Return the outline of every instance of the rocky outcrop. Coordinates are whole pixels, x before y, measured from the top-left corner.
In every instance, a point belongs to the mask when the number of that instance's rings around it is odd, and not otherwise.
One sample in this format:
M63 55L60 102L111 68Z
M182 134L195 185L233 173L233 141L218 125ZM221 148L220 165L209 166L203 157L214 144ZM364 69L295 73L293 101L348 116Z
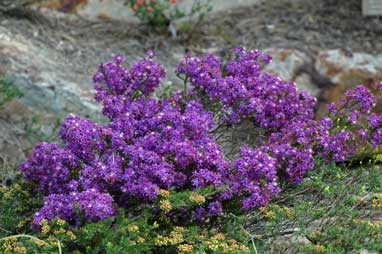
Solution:
M316 59L315 66L316 70L323 76L328 77L335 85L335 86L325 91L325 96L328 101L336 101L345 91L354 87L360 84L370 87L375 83L382 80L382 54L378 55L374 55L363 53L350 53L338 49L336 50L325 50L319 53Z
M338 100L346 90L353 88L358 85L362 84L370 88L377 82L382 80L382 54L378 55L373 55L365 53L350 53L339 49L331 50L323 50L312 60L305 54L295 49L267 49L266 53L270 54L273 58L272 63L267 66L266 70L274 74L278 75L285 80L289 80L294 81L299 89L307 91L313 96L319 98L319 103L324 104Z
M61 115L73 111L85 114L90 114L98 110L94 102L92 92L92 84L90 76L73 69L67 63L71 60L65 58L65 54L57 50L46 47L40 47L21 35L14 35L5 28L0 27L0 65L4 75L9 77L10 82L22 90L25 96L19 101L33 111L46 114Z
M134 16L132 11L124 5L124 0L47 0L40 2L37 6L45 8L52 9L64 12L75 13L80 15L85 18L93 20L106 19L134 21L139 21ZM228 10L234 7L249 6L260 2L262 0L239 0L235 1L229 0L213 0L208 2L211 4L213 12ZM189 12L190 7L195 0L178 0L177 6L182 10Z
M39 119L42 130L37 131L50 135L57 119L62 119L70 112L94 118L99 115L99 107L93 100L91 76L80 72L66 64L71 59L65 59L65 55L55 50L32 43L29 38L13 34L4 27L0 27L0 75L6 76L9 82L21 90L24 96L0 107L0 162L14 163L23 159L33 146L35 141L30 137L32 125Z
M320 94L320 88L315 84L311 80L309 73L298 73L302 66L308 64L309 58L306 54L296 49L280 49L270 48L263 51L271 56L272 56L272 62L265 68L268 72L279 76L283 79L287 81L294 81L296 84L298 89L306 91L313 96L318 97Z

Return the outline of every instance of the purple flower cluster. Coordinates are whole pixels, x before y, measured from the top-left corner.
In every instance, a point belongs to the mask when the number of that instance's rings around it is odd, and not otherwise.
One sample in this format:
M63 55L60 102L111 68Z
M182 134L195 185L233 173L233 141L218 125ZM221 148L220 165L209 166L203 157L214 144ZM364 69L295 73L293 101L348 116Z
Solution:
M382 93L382 81L378 82L376 86L380 93Z
M96 221L108 218L115 214L113 207L113 198L108 194L100 193L94 189L89 189L83 192L72 192L68 195L60 194L52 194L45 198L44 206L36 215L33 222L36 226L40 225L43 219L48 221L59 218L69 222L73 222L75 224L79 224L79 219L82 213L87 221Z
M360 138L364 141L368 141L369 138L370 140L369 144L370 143L373 148L379 147L382 143L382 114L372 113L367 116L367 121L368 125L366 127L364 126L358 130L358 134ZM379 92L382 94L382 82L378 82L376 86Z
M371 90L361 85L351 90L347 91L342 99L336 104L333 103L328 105L330 116L334 124L330 131L330 138L327 140L330 147L327 151L324 157L336 161L344 161L361 153L370 151L378 147L382 144L382 114L374 112L377 101L373 91L375 91L381 95L382 93L382 82L378 82Z
M23 174L26 181L37 183L36 190L47 195L54 193L64 193L70 190L71 181L70 180L70 173L77 171L77 167L79 166L79 161L75 155L68 149L61 149L58 144L49 144L44 142L38 144L35 148L33 154L29 160L20 166L20 170Z
M79 159L89 163L89 162L94 161L96 154L106 151L106 143L104 139L108 134L107 129L97 125L89 120L84 120L77 116L73 115L69 115L66 120L61 126L59 136L66 144L65 148L70 151Z
M262 137L263 149L278 160L280 167L279 172L283 179L291 183L299 183L307 172L313 169L315 156L330 161L344 161L358 152L354 142L360 139L370 143L374 148L382 143L382 131L379 127L380 115L373 115L368 119L363 119L369 116L376 104L376 99L370 90L363 86L358 86L354 89L346 92L344 98L340 100L338 104L330 104L328 107L331 118L325 118L319 121L314 118L314 110L316 99L303 92L297 91L295 83L285 82L278 77L270 75L263 71L263 66L270 62L270 57L264 56L260 51L249 51L238 47L226 65L217 57L210 55L203 57L186 56L179 65L177 71L185 81L190 83L195 93L210 100L207 104L216 103L221 106L217 113L222 113L225 117L223 122L236 123L244 119L252 119L255 125L267 134ZM366 120L376 128L363 127ZM377 90L382 91L382 82L376 85Z
M96 99L103 103L103 113L111 121L106 125L100 125L70 114L61 127L59 135L63 143L62 149L58 144L41 143L36 147L32 156L19 168L27 181L33 183L37 190L46 196L44 205L33 221L37 226L44 219L60 218L77 224L82 215L88 221L101 220L115 215L113 206L128 207L132 201L155 202L161 189L183 191L202 189L211 186L222 190L215 198L195 209L194 216L199 222L210 216L219 216L224 210L224 205L232 199L241 201L243 211L266 205L270 199L280 192L280 183L284 181L294 184L300 183L307 172L315 167L315 157L342 162L357 151L353 142L358 137L376 147L382 143L382 115L371 114L376 101L369 90L361 86L345 94L345 98L337 104L328 106L332 117L314 120L315 99L304 92L297 91L295 84L270 75L263 71L263 65L270 61L270 57L262 55L260 51L247 51L239 47L224 67L220 59L211 55L201 58L187 56L180 64L177 71L186 84L191 83L191 91L177 92L170 98L156 100L152 94L166 76L164 68L153 61L154 53L150 51L146 58L129 68L123 67L124 57L116 56L112 62L101 65L94 77L97 92ZM256 127L262 129L261 139L256 148L242 147L240 157L232 161L226 160L211 131L216 126L214 119L223 115L222 122L234 124L245 118L251 119ZM220 106L218 112L209 112L211 106L206 101ZM344 123L353 128L343 128ZM382 83L377 88L382 90Z
M121 65L125 60L125 58L119 55L114 58L114 61L106 64L101 64L93 79L96 84L97 100L103 103L104 107L104 114L109 117L113 118L117 114L125 107L125 104L142 95L147 96L151 94L161 83L162 80L166 77L166 73L163 67L155 62L153 59L155 55L152 51L149 51L146 58L133 65L130 69L126 68Z
M279 193L280 189L277 176L278 164L277 160L273 158L268 154L259 150L253 150L247 147L243 147L241 151L241 159L236 160L234 168L236 172L232 173L233 178L232 185L230 188L234 195L239 196L243 196L243 209L246 210L266 205L270 199L272 197Z
M314 163L312 145L319 137L318 133L323 132L328 136L328 131L313 120L316 100L305 92L297 91L296 85L292 82L285 82L278 77L270 75L263 71L263 66L270 62L270 57L264 55L259 51L248 51L238 47L225 67L217 57L210 55L201 58L190 56L185 57L178 67L177 72L184 77L184 80L189 81L196 93L209 98L210 102L220 103L220 112L225 116L224 121L233 124L245 118L252 119L255 125L264 130L266 134L261 142L265 145L261 150L270 154L277 160L278 168L274 171L279 171L284 180L294 183L300 182L307 171L313 169Z
M88 220L92 221L103 218L102 214L112 215L109 200L98 193L109 193L116 204L124 206L129 197L145 201L155 201L160 189L175 189L179 190L204 188L211 185L218 188L227 184L224 176L229 168L229 162L224 160L222 151L209 132L214 126L213 115L205 110L197 100L187 100L179 93L170 99L160 100L148 97L164 76L164 69L152 60L152 55L135 65L129 70L121 66L124 58L117 56L113 62L101 66L93 78L97 83L97 99L103 102L104 114L110 118L110 124L103 126L70 114L62 125L59 135L64 144L63 150L54 144L57 154L52 159L49 144L36 148L34 154L21 168L27 181L35 183L40 190L50 186L54 189L42 192L47 196L46 203L35 220L36 224L44 218L50 220L55 217L67 219L75 217L70 211L74 204L84 212ZM211 205L210 216L219 214L220 201ZM70 154L73 162L68 169L64 152ZM100 201L101 207L96 206L90 200ZM54 201L60 203L59 208L53 206ZM54 174L45 174L50 170L56 170ZM93 208L100 209L101 216ZM87 201L91 206L82 204ZM65 212L68 217L62 216Z
M197 92L207 95L212 102L217 102L221 103L221 110L226 116L228 122L232 123L236 123L244 118L253 117L255 124L261 127L273 130L281 128L285 126L292 121L309 119L313 119L313 109L317 100L310 96L305 92L299 92L293 82L284 82L280 78L268 74L262 71L263 65L269 63L271 57L262 55L261 51L247 51L242 48L237 48L233 55L232 59L228 61L227 65L223 67L220 59L212 55L208 55L202 58L194 57L190 55L184 58L177 68L178 74L184 76L184 80L189 80L191 84Z

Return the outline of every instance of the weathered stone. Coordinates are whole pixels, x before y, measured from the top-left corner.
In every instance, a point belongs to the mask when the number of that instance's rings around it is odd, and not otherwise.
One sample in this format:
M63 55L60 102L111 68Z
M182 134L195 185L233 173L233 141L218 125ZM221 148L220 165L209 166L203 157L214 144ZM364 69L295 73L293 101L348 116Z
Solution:
M0 119L0 131L1 135L0 142L0 164L7 163L13 163L25 159L25 155L22 147L22 142L18 136L24 132L20 129L16 129L14 125L10 123L3 119Z
M139 21L134 16L132 11L124 5L124 0L115 0L46 0L39 4L39 6L60 11L78 14L85 18L93 19L102 19L125 20L134 22ZM239 0L235 1L227 0L213 0L208 2L211 4L213 12L228 10L234 7L247 6L258 3L262 0ZM178 0L177 7L187 13L189 13L194 0Z
M65 59L65 55L48 47L41 47L31 42L29 38L13 34L4 27L0 27L0 65L1 75L5 75L10 83L20 89L24 96L0 107L0 158L2 162L15 163L24 159L37 140L33 140L29 129L33 121L38 118L40 123L44 128L38 131L48 136L52 132L56 119L64 119L68 113L75 113L84 116L91 116L94 120L98 116L99 108L93 98L91 77L84 72L80 72L65 63L70 59Z
M33 111L60 116L69 112L74 112L88 114L100 110L93 99L92 88L92 82L90 76L79 72L75 69L70 69L70 65L65 64L71 59L66 59L63 54L47 47L43 48L31 43L29 39L18 35L13 35L5 28L0 28L0 66L6 73L11 83L21 89L24 95L19 101Z
M303 73L303 74L297 76L294 81L297 85L297 88L302 91L306 91L311 95L317 98L319 97L322 91L321 89L312 83L311 78L308 74Z
M311 242L304 236L288 235L284 235L286 236L281 236L277 238L273 241L273 253L277 253L290 254L296 253L296 249L311 244Z
M361 249L363 250L360 250L360 254L378 254L375 252L371 252L365 249Z
M293 81L296 83L298 90L303 90L309 92L313 96L319 96L320 90L316 85L311 82L310 76L304 74L296 75L299 68L307 62L308 56L302 52L295 49L280 49L271 48L263 51L272 56L273 60L266 68L267 71L273 74L280 76L283 80L288 81Z
M292 80L297 69L305 62L307 58L306 54L295 49L286 49L271 48L263 50L264 53L268 54L272 57L272 61L268 66L267 64L266 70L273 74L275 74L279 76L283 79L287 81Z
M360 84L363 84L369 87L376 82L382 79L382 54L378 55L374 55L363 53L346 54L343 50L324 50L318 56L315 65L317 70L320 74L329 78L336 86L325 93L328 101L336 101L343 94L345 90L351 89Z

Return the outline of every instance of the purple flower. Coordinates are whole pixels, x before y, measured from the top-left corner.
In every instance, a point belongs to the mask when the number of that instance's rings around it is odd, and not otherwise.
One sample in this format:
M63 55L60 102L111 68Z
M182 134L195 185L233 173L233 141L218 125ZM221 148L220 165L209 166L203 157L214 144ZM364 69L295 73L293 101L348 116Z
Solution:
M49 221L60 218L66 221L72 221L75 217L75 210L71 201L69 197L65 195L61 194L51 194L45 198L44 205L42 209L38 212L37 212L33 221L33 224L40 225L43 220L47 220Z
M331 103L327 105L328 110L331 116L333 116L337 114L338 110L335 104L333 103Z
M209 212L208 212L210 216L220 216L222 213L222 206L220 202L219 201L215 201L211 203L210 203L208 207Z
M241 158L236 161L234 167L235 169L231 188L236 195L246 197L243 201L243 209L247 210L265 205L269 201L271 197L275 196L280 190L278 183L277 172L279 164L276 160L266 153L259 150L253 150L247 147L243 147L241 151Z
M179 64L177 71L179 75L183 75L191 84L196 91L203 91L212 102L217 102L221 103L221 112L226 115L224 119L230 123L236 123L242 118L252 117L257 125L264 129L276 130L287 125L290 121L308 119L312 119L313 115L313 109L315 105L315 99L304 92L298 92L295 84L291 82L285 83L278 77L263 73L263 60L268 63L269 59L266 55L263 58L261 51L247 51L242 48L237 48L235 56L228 62L227 66L223 69L220 59L210 55L200 58L189 55Z
M360 107L360 111L363 113L369 114L376 104L376 100L375 98L370 91L370 90L365 87L360 85L355 88L355 89L347 91L345 94L345 100L346 100L345 104L346 106L350 105L353 101L357 103Z
M360 135L361 140L365 141L369 139L369 135L368 133L365 129L361 129L358 131L359 137Z
M78 206L79 210L84 213L86 219L92 222L109 218L115 215L113 207L113 199L109 194L101 193L94 189L89 189L85 191L80 193L73 192L70 194L70 198L75 205Z
M25 181L35 183L37 187L37 191L44 193L46 195L56 193L54 194L64 193L69 190L71 181L70 174L76 172L79 161L73 153L67 149L61 149L58 144L50 144L43 142L36 146L31 157L18 168L23 173Z
M197 208L195 211L194 216L195 220L200 223L202 223L207 217L207 212L205 208Z
M114 216L115 212L112 206L113 200L109 194L99 193L94 189L90 189L83 192L72 192L68 195L60 194L52 194L45 198L44 205L42 209L37 213L33 222L34 225L40 225L43 219L50 221L59 218L69 222L77 221L81 217L77 212L83 213L87 221L96 221L105 219Z
M114 60L115 64L119 65L123 63L125 61L125 57L121 55L118 55L114 57Z
M356 110L352 110L349 114L348 118L348 122L353 125L354 125L358 124L360 116L360 112Z
M368 119L369 124L372 129L374 129L378 128L382 126L382 115L372 114Z
M377 82L375 86L379 92L380 93L382 94L382 81L378 81L380 82Z
M381 129L377 129L379 130L376 130L371 139L371 143L374 148L379 147L382 141L382 131Z

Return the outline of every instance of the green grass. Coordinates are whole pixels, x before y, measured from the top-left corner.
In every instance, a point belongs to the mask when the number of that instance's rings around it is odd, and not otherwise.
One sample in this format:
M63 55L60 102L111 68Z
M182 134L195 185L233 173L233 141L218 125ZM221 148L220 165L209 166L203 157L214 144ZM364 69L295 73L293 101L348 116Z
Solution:
M0 106L2 106L6 103L10 101L15 98L17 98L23 96L23 93L16 87L8 79L4 77L0 77Z
M279 198L271 203L268 207L256 212L251 215L251 225L248 226L254 237L260 253L334 253L339 254L358 253L362 250L378 253L382 253L382 171L379 165L370 164L365 166L351 167L325 166L309 175L303 184L286 190Z

